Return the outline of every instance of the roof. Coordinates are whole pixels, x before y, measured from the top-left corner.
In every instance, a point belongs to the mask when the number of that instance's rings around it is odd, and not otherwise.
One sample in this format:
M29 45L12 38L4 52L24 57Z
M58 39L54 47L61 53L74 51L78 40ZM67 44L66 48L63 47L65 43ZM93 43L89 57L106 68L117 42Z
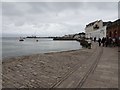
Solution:
M102 20L97 20L93 22L92 22L87 25L86 26L86 27L94 25L96 22L100 22Z
M110 21L106 22L103 22L103 26L108 26L112 24L112 22Z
M117 20L113 22L113 24L117 24L120 25L120 19L117 19Z
M117 20L113 22L109 25L108 24L108 28L114 25L120 25L120 19L117 19Z
M114 25L120 25L120 19L118 19L112 22L110 21L106 22L103 22L103 26L107 26L108 28ZM94 25L96 22L100 22L102 20L97 20L93 22L92 22L87 25L86 26L86 27Z

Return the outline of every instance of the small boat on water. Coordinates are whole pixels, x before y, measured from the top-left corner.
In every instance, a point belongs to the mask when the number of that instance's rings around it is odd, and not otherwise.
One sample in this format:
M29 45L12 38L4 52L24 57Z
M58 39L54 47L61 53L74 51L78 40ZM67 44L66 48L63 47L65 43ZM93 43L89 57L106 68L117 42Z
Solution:
M19 41L24 41L24 39L20 37Z
M22 39L18 40L21 41L25 41Z

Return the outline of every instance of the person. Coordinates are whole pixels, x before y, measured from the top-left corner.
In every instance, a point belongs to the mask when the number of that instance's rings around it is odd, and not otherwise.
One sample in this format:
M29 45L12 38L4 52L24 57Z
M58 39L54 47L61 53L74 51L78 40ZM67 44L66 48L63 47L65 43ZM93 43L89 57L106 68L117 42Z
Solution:
M119 40L116 36L115 41L115 45L118 46L119 46Z
M106 40L105 44L106 46L107 47L109 43L109 37L107 37Z
M90 39L87 40L88 44L88 48L91 49L92 40Z
M94 37L94 42L96 42L96 37Z
M116 45L116 41L115 38L112 39L113 43L112 43L115 48Z
M103 47L104 47L105 43L105 38L103 37L101 42Z
M98 39L99 46L101 46L101 38Z
M113 41L111 37L109 37L109 45L111 48Z

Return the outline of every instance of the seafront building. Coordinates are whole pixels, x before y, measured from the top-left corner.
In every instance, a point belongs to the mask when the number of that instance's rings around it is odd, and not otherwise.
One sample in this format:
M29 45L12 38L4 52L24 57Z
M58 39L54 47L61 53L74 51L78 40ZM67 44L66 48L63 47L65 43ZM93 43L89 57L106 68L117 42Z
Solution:
M110 22L103 22L102 20L98 20L88 24L88 26L87 24L85 28L86 38L92 38L96 37L97 41L99 37L100 38L107 37L116 38L120 40L120 29L119 31L120 25L120 19L119 19L113 22L109 21Z
M107 36L113 38L119 38L120 41L120 29L119 31L120 27L120 19L119 19L113 22L112 23L112 24L107 27Z
M87 24L85 28L86 38L92 38L96 37L96 39L104 37L106 37L106 27L107 27L103 21L102 20L98 20L96 21L95 21L91 23L88 24L88 26Z

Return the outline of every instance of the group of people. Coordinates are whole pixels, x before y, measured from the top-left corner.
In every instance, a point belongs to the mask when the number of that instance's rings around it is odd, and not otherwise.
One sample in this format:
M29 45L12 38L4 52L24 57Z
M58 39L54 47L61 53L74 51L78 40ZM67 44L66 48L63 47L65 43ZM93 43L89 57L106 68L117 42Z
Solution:
M105 45L106 47L109 46L115 46L113 47L118 46L118 39L117 38L105 37L101 38L103 39L99 38L98 41L100 47L102 44L103 48ZM96 36L94 39L94 42L96 42Z

